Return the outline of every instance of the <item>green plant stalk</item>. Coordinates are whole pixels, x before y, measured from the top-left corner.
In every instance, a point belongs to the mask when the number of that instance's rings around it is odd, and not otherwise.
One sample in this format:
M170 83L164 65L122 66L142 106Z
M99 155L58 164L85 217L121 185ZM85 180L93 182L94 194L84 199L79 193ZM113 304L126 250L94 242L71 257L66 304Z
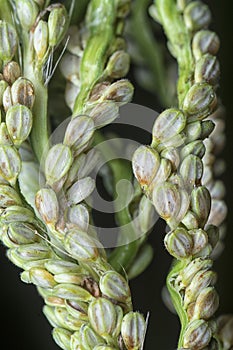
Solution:
M156 3L161 22L167 37L172 47L172 53L178 61L179 71L179 78L177 87L177 91L179 103L180 108L183 104L183 101L186 94L192 85L193 78L194 62L191 47L191 37L182 19L181 15L178 10L176 5L176 1L172 0L157 0Z
M188 319L187 314L184 310L182 306L182 300L180 295L175 288L172 283L176 277L179 273L179 272L183 270L187 264L187 261L185 260L182 261L174 260L171 270L167 277L166 281L167 287L171 297L172 301L172 302L179 317L181 325L180 335L179 339L178 348L182 348L183 338L184 332L186 328L188 323Z
M170 99L167 93L166 82L166 74L161 51L160 45L156 41L151 31L150 26L148 20L147 11L149 6L151 2L150 0L136 0L132 7L132 25L135 39L139 47L140 52L142 53L145 58L156 85L162 105L166 107L170 105Z
M88 99L90 91L100 78L103 72L107 56L107 52L114 38L113 24L115 20L116 14L116 5L112 2L107 2L105 8L108 9L108 17L105 19L103 24L100 24L97 20L95 24L91 23L86 23L90 28L90 36L87 43L81 62L80 74L81 88L80 92L77 97L74 106L72 115L75 116L79 115L82 111L84 106ZM94 9L93 12L95 12L98 2L97 0L96 5L93 5Z
M127 244L120 245L114 249L109 258L109 263L119 272L124 272L122 268L127 269L133 262L141 245L141 240L137 239ZM107 163L111 170L113 175L114 189L114 195L116 195L115 189L118 182L123 179L132 182L132 173L131 166L125 162L121 160L117 160L115 155L114 150L109 147L103 147L101 151L103 155L106 159L114 159ZM124 209L118 211L118 208L115 208L116 210L115 216L120 227L120 234L118 241L119 243L122 237L127 234L127 237L131 237L133 239L135 236L135 231L132 222L132 218L130 214L128 206L124 206ZM105 137L99 132L95 132L95 142L96 144L106 141ZM125 232L125 225L127 225L127 232Z

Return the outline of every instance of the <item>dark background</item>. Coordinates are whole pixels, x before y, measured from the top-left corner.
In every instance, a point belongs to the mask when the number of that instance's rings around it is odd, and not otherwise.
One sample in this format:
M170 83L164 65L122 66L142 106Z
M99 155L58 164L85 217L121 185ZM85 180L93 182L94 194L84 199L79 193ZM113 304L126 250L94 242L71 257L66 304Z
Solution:
M43 302L32 285L26 285L21 282L19 276L20 270L5 258L5 248L0 246L0 278L1 282L0 291L0 307L1 323L0 334L1 340L5 342L7 349L29 350L54 350L59 348L54 344L51 335L51 328L42 313ZM227 144L223 156L227 163L227 170L224 176L224 180L227 187L226 201L230 209L228 217L228 233L225 241L226 247L224 253L215 264L215 268L219 274L217 287L220 295L220 307L218 313L233 312L233 240L232 236L233 224L231 213L233 206L232 184L233 178L233 138L232 133L233 119L233 67L232 63L233 59L232 51L233 45L233 9L232 2L228 0L216 1L218 0L208 1L213 14L212 28L217 32L221 39L221 49L219 55L222 73L220 94L227 111ZM154 233L150 236L150 240L155 248L155 256L152 264L142 275L131 282L134 305L135 309L145 313L150 312L149 324L145 347L146 350L154 349L171 350L175 348L179 327L177 317L171 314L164 306L161 300L161 289L164 284L164 280L170 265L170 258L163 247L164 223L158 223L155 228ZM134 102L156 109L157 105L154 97L136 86Z

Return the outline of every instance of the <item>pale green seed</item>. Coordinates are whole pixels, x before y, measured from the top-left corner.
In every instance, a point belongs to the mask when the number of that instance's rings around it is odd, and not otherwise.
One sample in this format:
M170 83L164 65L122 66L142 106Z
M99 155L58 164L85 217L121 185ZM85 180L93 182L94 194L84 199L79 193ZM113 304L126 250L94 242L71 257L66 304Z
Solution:
M63 184L65 180L64 178L67 174L72 164L73 159L72 154L72 153L69 147L62 144L57 144L50 149L45 160L45 174L47 182L50 186L56 185L60 180Z
M59 216L59 206L56 194L52 189L42 189L36 194L35 201L37 209L43 220L46 224L54 226L58 220Z
M8 23L4 21L0 20L0 59L4 62L6 63L12 60L16 52L18 44L18 40L16 31L14 27Z
M76 182L71 186L67 192L67 198L68 202L72 205L77 204L81 202L91 195L95 187L95 180L89 177L88 177L81 179Z
M87 350L93 350L93 349L95 346L104 342L104 339L99 336L87 323L80 328L79 334L80 340L80 344Z
M88 302L92 300L93 298L91 294L88 291L81 287L77 285L65 283L66 284L59 284L54 287L52 293L53 296L56 296L65 299L75 300L79 301Z
M57 274L74 273L80 273L81 271L81 270L80 266L72 262L63 260L54 259L50 259L46 262L45 266L48 271L55 275Z
M102 102L97 104L94 108L90 110L89 115L93 120L96 128L101 128L109 124L115 120L119 115L119 107L114 102L110 101L106 102Z
M28 271L29 273L30 282L37 286L44 288L52 288L57 284L54 278L54 276L44 269L43 268L35 267L33 268L32 268Z
M184 285L187 286L189 285L196 274L197 273L202 270L209 269L212 267L213 263L213 261L209 259L200 258L196 258L190 262L181 272L180 274Z
M214 287L207 287L202 290L198 296L195 305L193 318L199 319L203 319L207 320L211 318L214 315L218 308L219 304L219 298L217 293Z
M220 40L216 33L213 32L208 30L199 30L194 36L192 44L192 49L196 60L200 59L204 54L208 53L212 55L216 55L219 49L220 45Z
M190 258L193 252L193 241L192 237L189 233L188 231L183 228L177 228L177 229L168 233L165 237L164 241L166 248L171 255L180 260Z
M93 261L97 259L99 255L99 253L97 247L97 242L85 233L77 229L72 229L66 234L64 242L66 248L69 253L75 258L81 261Z
M193 246L192 253L193 255L197 254L201 251L207 246L208 242L208 238L207 234L204 230L200 229L192 229L194 230L190 230L189 233L191 235L193 242Z
M192 1L184 10L184 18L185 24L190 31L197 31L201 29L206 28L209 24L211 20L211 13L207 5L202 3L201 1Z
M21 143L27 139L31 131L33 119L30 109L23 105L15 105L11 107L7 110L6 117L6 123L9 134L15 145L18 147L22 144Z
M88 143L92 137L94 132L94 124L93 120L89 117L85 116L79 116L74 118L73 118L68 125L66 131L64 139L64 144L65 144L71 147L75 151L76 155L80 153L80 152Z
M217 280L217 274L214 272L210 270L204 269L205 270L201 270L195 274L191 281L190 285L185 289L184 302L184 306L186 309L188 305L196 300L200 292L204 289L210 286L214 286Z
M35 53L36 51L37 58L39 61L43 61L44 58L48 49L48 25L46 21L40 20L37 25L34 31L33 38L33 42Z
M62 328L57 327L53 329L52 334L54 339L56 343L61 349L66 350L71 350L70 343L70 338L72 334L73 333L63 328Z
M159 168L160 164L160 157L157 151L152 149L148 146L140 146L135 152L133 156L132 162L133 170L135 176L142 187L146 189L151 183L157 172Z
M99 283L100 289L104 296L106 296L111 299L122 303L126 303L130 302L131 298L130 290L128 284L124 278L118 273L114 271L108 271L101 276Z
M68 19L66 8L63 5L59 4L59 6L52 9L52 10L49 15L48 22L49 42L50 47L54 47L58 45L62 39L65 33Z
M181 110L177 109L167 109L158 116L154 124L152 132L153 137L153 141L152 143L153 147L157 147L156 146L161 143L167 146L167 141L172 140L172 144L174 138L174 146L182 145L184 139L179 135L185 127L186 123L186 118L184 114ZM173 146L170 143L169 146Z
M136 312L130 312L124 316L122 323L121 330L121 334L123 338L124 343L127 349L128 350L138 350L142 348L145 336L146 328L146 324L144 318L140 313Z
M18 205L22 204L21 198L20 197L16 190L15 190L11 187L7 185L0 185L0 208L6 208L13 205Z
M89 306L88 311L88 315L90 323L93 329L101 336L110 335L114 332L116 325L117 317L115 308L113 304L107 299L102 298L98 298L98 299L92 301Z
M211 198L209 192L206 187L203 186L199 186L201 187L194 188L191 193L191 209L196 215L198 219L200 227L204 227L208 219L211 207Z
M39 11L39 10L38 6L35 1L31 0L19 0L21 1L17 1L17 7L16 5L17 14L19 21L24 30L30 30L31 28L34 24L38 15Z
M210 341L212 336L212 332L207 322L203 320L195 320L190 323L186 329L184 335L183 346L184 348L201 349L208 345Z
M54 313L59 325L60 325L66 329L70 330L71 331L76 331L80 329L83 324L83 321L75 318L71 315L69 313L66 309L67 308L57 306L54 310Z

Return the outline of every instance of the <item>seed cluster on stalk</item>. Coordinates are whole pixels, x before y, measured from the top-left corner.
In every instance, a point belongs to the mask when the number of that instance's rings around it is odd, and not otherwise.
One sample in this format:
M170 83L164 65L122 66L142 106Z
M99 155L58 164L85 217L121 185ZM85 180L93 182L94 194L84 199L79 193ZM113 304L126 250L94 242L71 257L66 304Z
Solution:
M148 197L153 203L157 212L167 223L170 229L164 240L165 246L169 253L181 263L168 275L169 292L175 294L180 303L176 311L180 314L179 306L186 320L183 325L183 331L178 345L185 349L220 349L222 337L218 337L217 325L214 316L219 304L219 298L214 286L216 282L216 275L212 270L213 258L221 249L219 230L226 216L226 206L223 200L224 194L224 187L221 181L215 180L215 174L219 175L215 162L215 157L224 146L222 108L218 102L216 94L220 72L219 64L216 57L219 47L219 39L216 34L206 29L212 19L208 7L199 1L181 1L174 3L157 1L153 8L169 39L171 52L178 60L180 67L180 80L178 86L178 92L180 100L179 108L173 108L167 109L160 114L156 120L152 131L152 142L150 146L140 146L133 156L133 168L135 176ZM171 8L177 12L177 23L185 28L187 37L190 41L179 44L169 31L166 15ZM190 44L191 48L193 71L182 73L182 59L179 52L184 46ZM182 82L182 74L186 74L189 80ZM189 61L190 47L186 53Z
M132 311L131 294L127 280L114 270L107 260L105 249L101 244L94 229L90 224L90 210L84 200L94 191L95 182L89 175L98 161L98 156L91 147L94 131L117 118L119 105L127 102L132 98L133 86L126 80L111 81L123 77L127 73L129 60L125 47L124 40L120 38L124 16L127 15L129 3L118 1L114 5L106 1L91 1L88 10L82 45L82 54L71 59L69 52L64 57L60 67L67 78L76 76L76 85L79 74L75 71L80 67L80 95L76 89L76 105L79 112L75 112L66 129L63 142L53 145L44 145L43 164L40 168L33 154L28 137L38 117L37 108L32 109L38 101L48 60L52 51L63 38L65 29L68 25L68 16L62 4L50 5L31 0L14 1L17 12L16 21L27 38L28 33L33 46L25 51L25 61L32 60L34 66L22 69L17 61L18 36L12 24L0 21L0 57L3 63L0 85L2 116L0 140L0 175L1 239L8 248L7 255L13 263L23 269L21 276L22 282L34 284L45 302L43 311L53 328L53 336L57 344L63 349L97 350L140 349L144 341L146 325L143 315ZM85 70L92 58L91 54L95 48L95 35L102 24L102 31L111 30L115 39L114 47L106 47L106 60L101 55L100 61L90 74ZM104 22L94 23L94 17L100 6L107 13L113 7L115 16L105 29ZM72 51L75 47L72 35L67 49ZM42 154L33 143L37 156ZM79 60L82 55L80 66L75 60ZM27 79L27 72L33 80ZM68 54L69 65L65 62Z

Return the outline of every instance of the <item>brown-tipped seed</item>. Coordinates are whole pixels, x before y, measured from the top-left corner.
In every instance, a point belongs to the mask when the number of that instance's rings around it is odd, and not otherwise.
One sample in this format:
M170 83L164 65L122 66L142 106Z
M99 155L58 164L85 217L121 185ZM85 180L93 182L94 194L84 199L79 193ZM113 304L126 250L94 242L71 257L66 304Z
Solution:
M59 206L56 194L52 189L42 189L36 193L35 202L37 209L41 216L43 220L46 224L51 225L54 227L59 217Z
M220 40L216 33L213 32L208 30L202 30L197 32L194 36L192 46L193 52L196 60L200 59L203 55L208 53L212 55L216 55L219 49L220 45Z
M192 1L184 10L184 18L185 24L190 31L194 31L195 32L208 26L211 20L211 13L207 5L202 3L201 1Z
M193 350L198 350L202 349L209 344L210 341L212 336L212 332L207 322L203 320L195 320L189 324L184 334L183 347L188 349L190 348Z
M183 143L183 139L180 134L185 127L186 123L186 118L184 114L181 110L172 108L174 109L168 109L161 113L157 118L154 124L152 133L153 137L152 146L155 147L161 143L166 147L167 146L166 141L171 140L173 144L168 146L172 146L176 147L179 146Z
M213 263L213 261L209 259L200 258L196 258L190 262L181 272L180 275L181 275L182 283L186 286L188 286L191 282L194 277L199 271L209 269L212 267Z
M67 20L68 18L66 9L63 5L59 4L59 8L58 6L53 8L49 15L48 22L49 42L50 47L54 47L59 44L63 37L64 36L67 24Z
M134 91L134 87L133 86L129 81L125 79L121 79L112 84L104 90L103 94L102 95L101 101L110 100L112 100L119 103L119 105L125 104L131 102L133 95Z
M0 176L10 183L11 185L15 185L16 181L21 169L21 161L18 153L13 147L9 146L5 146L1 145L0 148Z
M196 63L194 77L196 83L206 82L214 86L218 83L220 76L220 67L219 62L216 57L209 54L206 54L200 58Z
M204 227L208 219L211 207L211 199L210 194L207 188L203 186L201 186L192 190L191 195L191 209L196 215L198 219L200 227Z
M67 127L64 139L64 144L68 145L69 146L73 148L76 153L80 153L80 152L83 148L90 140L93 135L94 131L94 123L92 119L92 118L85 116L77 116L71 120Z
M27 106L31 110L34 104L35 98L34 85L27 79L20 77L13 84L11 88L12 103L15 104L19 104Z
M205 270L201 270L195 274L189 286L185 289L184 302L184 307L187 308L187 306L193 302L195 302L200 292L210 286L214 286L217 280L217 274L214 272L210 270L204 269Z
M180 260L185 259L191 256L192 255L193 247L193 243L192 236L189 235L188 231L183 228L177 228L177 229L168 233L165 237L164 241L166 248L171 255Z
M10 61L4 66L3 71L3 76L5 81L11 85L20 77L21 73L21 71L18 63L14 61Z
M204 289L203 289L198 296L195 305L194 310L193 319L203 319L207 320L211 318L214 314L218 308L219 304L219 298L217 293L214 287L209 287Z
M0 20L0 59L5 63L11 61L15 54L17 49L18 41L17 34L15 28L7 22Z
M189 207L189 200L188 193L182 189L178 189L177 186L172 184L168 182L162 184L155 187L153 191L153 202L158 213L161 217L167 221L169 225L172 229L176 228L179 223L183 219L186 214Z
M89 305L88 311L88 315L90 323L93 329L101 336L111 335L115 330L117 321L117 316L115 306L108 300L104 298L100 298L93 300ZM122 318L123 316L123 311L122 313Z
M138 350L142 348L145 336L146 328L146 324L144 318L140 313L136 312L130 312L124 316L122 323L121 330L121 334L125 345L127 349L128 350Z
M99 257L99 253L97 247L97 242L85 233L75 228L71 230L66 234L64 242L65 246L65 247L70 254L75 258L79 260L84 262L87 261L94 261Z
M33 36L33 43L36 54L39 61L43 61L44 58L48 48L48 25L46 21L40 20L37 25L34 31Z
M106 102L103 102L98 104L91 110L89 114L90 116L93 120L96 128L100 128L108 124L109 124L116 119L119 115L119 108L114 102L110 101Z
M152 149L148 146L140 146L135 152L133 156L132 162L133 170L135 176L142 187L146 190L151 183L157 172L159 168L160 164L160 157L157 151Z
M60 180L61 180L63 184L65 180L64 178L67 174L72 164L73 159L71 150L68 146L61 144L57 144L50 149L46 157L45 162L45 174L47 182L50 186L56 185Z
M21 105L17 104L19 105L14 105L8 109L7 113L6 114L6 123L9 134L15 146L19 147L23 141L24 142L27 139L31 131L33 120L32 114L30 110L30 109L25 106Z
M21 205L22 203L21 199L19 195L16 190L15 190L11 187L7 185L0 185L0 208L6 208L13 205Z
M58 306L57 305L54 309L54 313L57 320L58 324L66 329L67 329L74 332L75 331L79 331L81 327L84 323L86 321L78 319L69 314L69 313L66 308Z
M128 284L124 278L118 273L114 271L109 271L107 272L101 276L99 284L100 285L100 289L104 296L106 296L111 299L123 303L129 303L131 298L130 291Z
M192 237L193 241L193 245L192 254L193 255L197 254L205 248L208 243L208 238L207 234L204 230L200 229L192 229L194 230L190 230L189 233Z
M114 79L118 79L124 77L128 73L129 69L130 61L130 57L128 53L122 50L118 50L120 51L115 51L109 59L106 69L106 74L110 77Z
M216 95L211 85L204 83L195 83L190 89L187 93L184 100L183 107L184 111L189 115L188 120L189 121L201 120L205 118L214 111L217 105L217 100Z

